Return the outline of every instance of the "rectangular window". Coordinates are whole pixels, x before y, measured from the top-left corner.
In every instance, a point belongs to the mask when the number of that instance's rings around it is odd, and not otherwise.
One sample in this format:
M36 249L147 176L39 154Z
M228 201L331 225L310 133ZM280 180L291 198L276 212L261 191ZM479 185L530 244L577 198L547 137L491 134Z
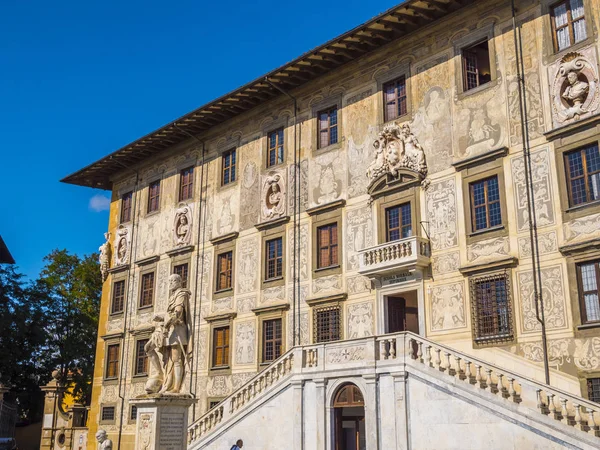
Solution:
M176 274L180 275L182 282L182 286L183 288L187 288L188 284L188 276L189 268L188 263L182 263L184 264L180 264L173 267L173 273Z
M124 308L125 290L125 280L115 281L113 285L113 290L111 310L111 314L115 314L123 312Z
M552 14L551 21L552 21L554 45L556 51L560 51L586 39L587 35L586 25L585 21L583 0L568 0L552 6Z
M150 213L159 210L160 204L160 180L157 180L149 185L148 194L148 203L147 212Z
M488 42L487 40L471 46L462 50L463 80L463 90L466 91L473 89L490 81L491 81L490 59Z
M404 76L399 78L383 85L384 104L385 110L384 108L385 122L390 121L406 114L407 112L407 103L406 80Z
M317 258L317 268L324 268L338 265L338 227L337 223L325 225L317 228L317 249L318 253Z
M406 203L400 205L388 208L385 210L386 224L386 241L388 242L409 237L412 236L412 227L411 208L410 203Z
M273 361L277 359L281 356L283 343L282 338L282 319L273 319L263 321L263 348L262 361L265 362Z
M341 340L341 315L339 306L331 306L329 307L323 307L314 310L314 316L315 342L327 342Z
M118 376L119 366L119 354L120 344L112 344L107 346L106 367L105 374L105 378L115 378Z
M130 421L136 421L137 419L137 406L135 405L131 405L130 410L130 418L129 416Z
M220 291L232 288L232 264L233 252L229 251L218 255L218 261L217 268L218 272L217 277L217 283L216 290Z
M600 154L598 144L593 144L571 152L565 153L565 162L570 206L575 206L600 200Z
M194 167L190 167L185 169L180 172L180 182L179 201L182 201L190 199L193 197L194 171Z
M215 407L221 403L221 400L213 400L209 402L209 410L210 410Z
M281 237L267 241L266 240L265 247L266 256L265 263L265 280L271 280L281 278L283 275L283 242Z
M229 325L225 327L215 328L213 331L213 367L221 367L229 365L229 350L230 334L230 330Z
M131 220L132 200L132 192L128 192L122 196L121 203L121 213L120 222L123 223L129 222Z
M600 403L600 378L587 378L588 400L598 403Z
M267 167L268 167L283 163L284 157L284 131L282 127L280 129L270 132L267 137L268 146L268 150Z
M140 308L152 306L153 304L154 282L154 272L149 272L142 275L141 283L142 287L139 305Z
M494 276L480 277L471 280L471 292L473 315L475 338L476 341L485 341L504 340L512 338L512 316L510 299L509 280L507 274L492 275Z
M101 412L101 421L107 421L107 422L116 420L115 419L115 407L113 406L103 406Z
M498 178L496 175L486 179L477 181L469 184L471 204L472 231L474 232L496 227L502 225L501 207Z
M598 284L600 280L600 261L596 261L577 264L578 286L582 323L600 322L600 292Z
M231 150L224 152L222 158L222 185L226 185L235 181L236 179L236 149L231 149Z
M337 106L318 112L318 127L319 131L318 144L318 148L323 148L338 142L338 131L337 110Z
M136 342L135 367L134 375L148 375L148 357L144 348L147 343L148 343L148 339L143 339Z

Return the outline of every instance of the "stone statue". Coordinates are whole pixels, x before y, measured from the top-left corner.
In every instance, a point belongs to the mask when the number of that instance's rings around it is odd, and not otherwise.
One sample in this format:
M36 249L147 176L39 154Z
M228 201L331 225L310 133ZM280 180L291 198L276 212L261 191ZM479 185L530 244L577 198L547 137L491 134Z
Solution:
M264 186L263 213L264 217L268 219L284 215L285 211L285 195L283 189L282 180L280 174L274 174L276 175L269 176L265 179Z
M189 245L191 241L191 234L192 230L191 223L191 214L190 207L182 203L176 211L175 215L174 228L174 236L175 244L179 246L185 245Z
M565 89L562 94L562 98L564 98L573 107L580 107L584 102L587 96L589 89L589 84L586 82L579 79L578 73L574 71L570 71L567 75L568 86Z
M107 278L110 265L110 244L109 239L111 234L107 232L108 233L104 233L105 241L99 248L100 255L99 256L100 270L102 275L102 279L103 283Z
M165 358L164 333L164 318L158 315L153 318L153 323L154 327L152 335L146 344L144 350L148 356L149 364L149 377L145 385L145 389L148 394L153 394L159 392L162 386L164 379L164 373L163 369Z
M164 367L165 380L159 393L168 393L175 394L180 393L185 375L185 366L191 367L193 339L190 303L189 302L191 294L189 290L182 287L181 275L173 274L169 278L169 297L167 311L168 317L164 325L163 333L164 339L164 347L163 351L166 356L166 363Z
M96 439L98 442L97 450L113 450L112 441L108 439L106 431L102 429L100 429L95 435Z
M371 184L384 174L389 174L396 178L400 169L408 169L418 173L423 179L427 174L427 166L425 153L418 141L411 131L409 125L405 124L401 127L395 124L386 125L373 144L376 152L374 160L368 168L366 174Z

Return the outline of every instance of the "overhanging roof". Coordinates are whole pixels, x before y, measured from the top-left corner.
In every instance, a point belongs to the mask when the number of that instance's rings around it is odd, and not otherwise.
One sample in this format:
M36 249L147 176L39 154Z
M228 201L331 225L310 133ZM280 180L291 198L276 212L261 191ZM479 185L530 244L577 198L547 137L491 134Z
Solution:
M386 44L434 22L452 12L476 0L409 0L392 8L357 27L304 54L292 61L217 99L212 101L72 174L61 180L62 182L102 189L111 189L110 176L153 155L157 154L188 139L190 134L197 135L282 94L264 79L267 79L285 91L289 91L317 78Z
M1 236L0 237L0 264L3 263L12 264L16 263L10 252L8 248L4 242Z

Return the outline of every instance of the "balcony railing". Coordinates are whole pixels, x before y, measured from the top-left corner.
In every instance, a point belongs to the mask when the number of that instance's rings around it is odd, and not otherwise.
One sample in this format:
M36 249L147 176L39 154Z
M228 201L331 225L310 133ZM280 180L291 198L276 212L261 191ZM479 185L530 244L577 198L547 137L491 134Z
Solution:
M382 244L362 250L359 254L359 272L364 275L371 276L381 276L388 275L414 269L427 267L430 263L430 247L429 240L415 236Z

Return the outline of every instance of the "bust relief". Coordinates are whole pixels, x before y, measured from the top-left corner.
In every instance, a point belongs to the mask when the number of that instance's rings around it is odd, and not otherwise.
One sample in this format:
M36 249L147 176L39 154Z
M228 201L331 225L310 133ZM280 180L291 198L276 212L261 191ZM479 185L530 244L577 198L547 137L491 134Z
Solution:
M183 246L191 244L192 226L192 218L190 206L184 203L180 203L178 208L175 212L175 216L173 230L173 235L175 246Z
M116 232L115 247L115 264L117 266L126 264L129 262L130 248L130 238L129 229L121 224Z
M275 173L267 176L263 183L262 214L265 219L274 219L285 215L286 200L285 191L285 187L283 183L283 177L279 174Z

